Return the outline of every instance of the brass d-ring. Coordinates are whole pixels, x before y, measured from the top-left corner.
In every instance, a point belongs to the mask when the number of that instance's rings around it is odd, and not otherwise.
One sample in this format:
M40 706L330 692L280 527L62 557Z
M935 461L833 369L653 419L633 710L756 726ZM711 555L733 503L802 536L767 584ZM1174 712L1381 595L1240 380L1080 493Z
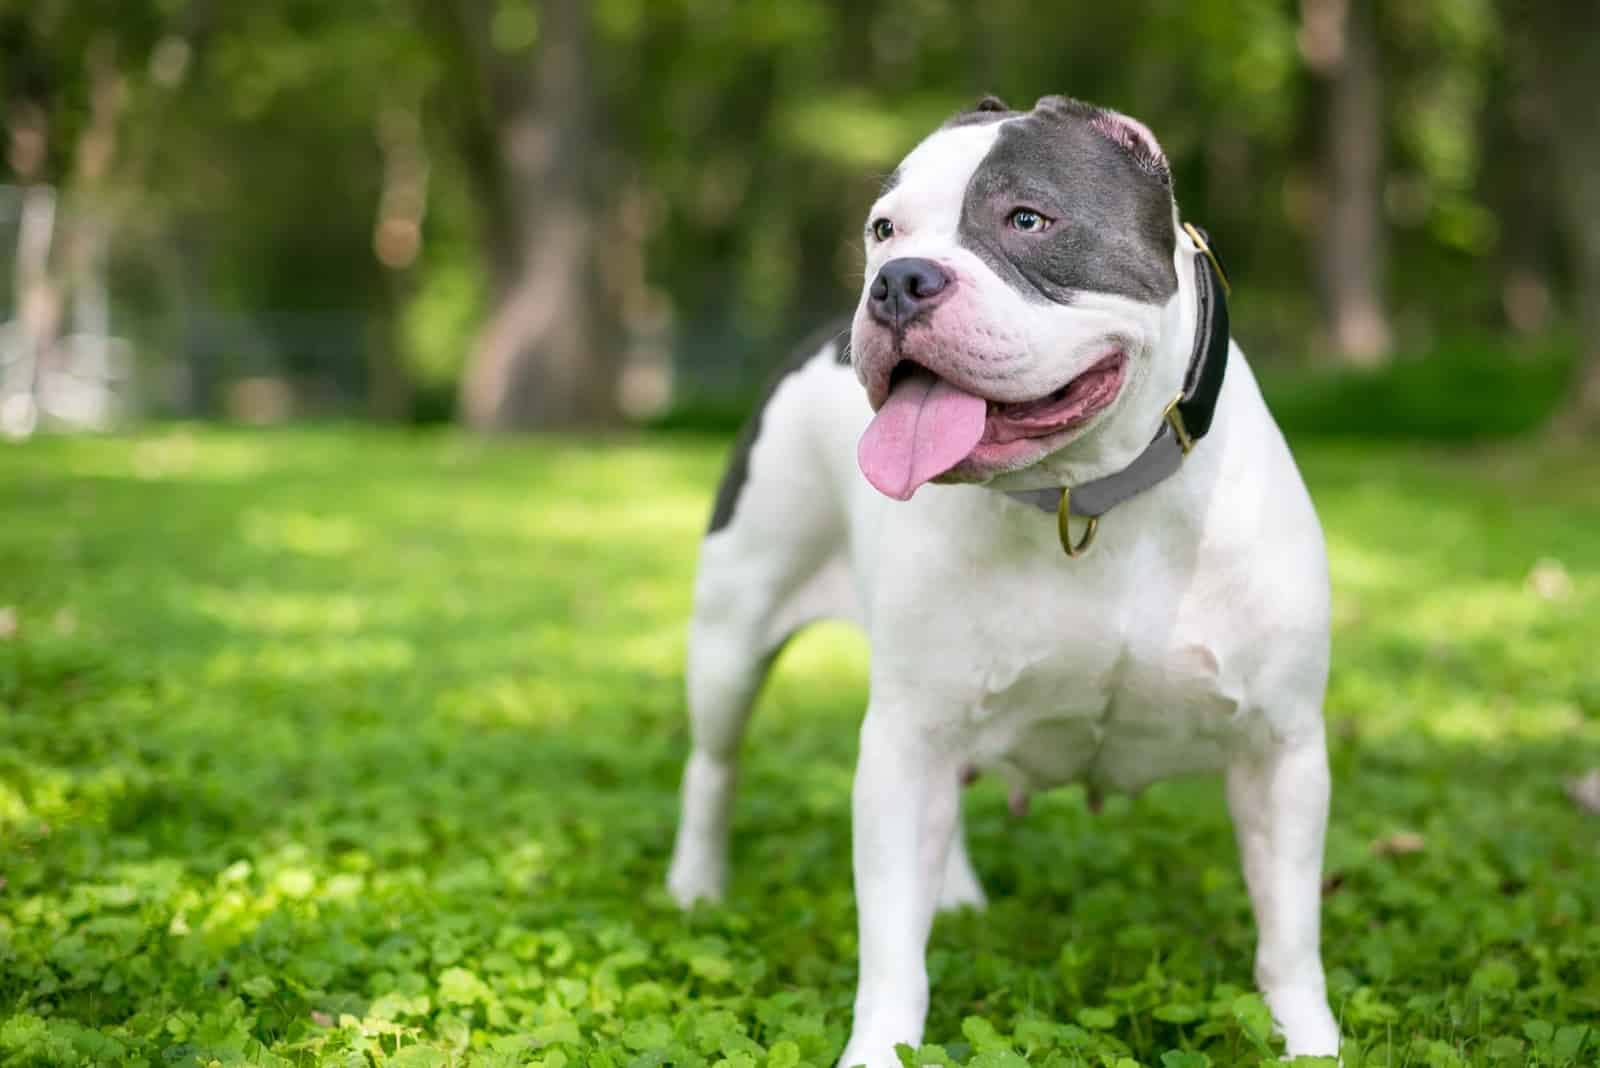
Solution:
M1075 543L1070 530L1070 488L1063 488L1058 508L1058 534L1063 551L1070 558L1076 558L1084 554L1090 547L1097 531L1098 517L1089 517L1083 537Z
M1222 267L1220 260L1210 246L1203 232L1197 227L1190 223L1184 222L1183 228L1197 248L1211 263L1221 284L1225 294L1231 296L1231 284Z

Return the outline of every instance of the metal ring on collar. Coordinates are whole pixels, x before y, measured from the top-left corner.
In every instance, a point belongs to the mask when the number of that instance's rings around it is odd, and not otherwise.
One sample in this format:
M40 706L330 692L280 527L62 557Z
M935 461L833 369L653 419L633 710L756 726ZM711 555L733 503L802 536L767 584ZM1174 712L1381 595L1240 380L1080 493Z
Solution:
M1098 526L1098 517L1088 517L1084 535L1075 543L1070 530L1070 488L1063 488L1058 507L1058 534L1063 551L1070 558L1076 558L1084 554L1092 545Z

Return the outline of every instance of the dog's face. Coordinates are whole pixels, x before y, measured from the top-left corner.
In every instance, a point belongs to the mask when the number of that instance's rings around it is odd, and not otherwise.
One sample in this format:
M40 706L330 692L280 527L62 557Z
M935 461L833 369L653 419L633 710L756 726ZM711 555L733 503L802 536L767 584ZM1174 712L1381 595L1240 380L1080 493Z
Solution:
M1113 419L1145 382L1165 313L1177 294L1176 217L1166 160L1148 129L1133 120L1065 98L1047 96L1029 112L1010 111L992 98L951 120L919 145L890 177L867 219L865 284L851 333L854 364L877 415L860 442L859 461L869 481L887 495L906 500L924 481L979 482L1038 465Z

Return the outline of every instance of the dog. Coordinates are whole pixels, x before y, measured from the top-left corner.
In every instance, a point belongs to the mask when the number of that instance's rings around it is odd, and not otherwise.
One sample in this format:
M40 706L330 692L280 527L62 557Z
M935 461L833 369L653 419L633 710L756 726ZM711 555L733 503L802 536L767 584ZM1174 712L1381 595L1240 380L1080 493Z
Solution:
M959 781L973 767L1003 775L1015 799L1061 783L1130 792L1167 776L1221 772L1258 931L1254 976L1292 1055L1337 1055L1340 1037L1326 997L1319 938L1321 869L1330 787L1322 709L1329 659L1329 584L1322 530L1298 469L1227 326L1227 279L1203 232L1180 219L1163 149L1138 120L1065 97L1046 97L1024 112L987 97L922 140L888 179L866 219L864 284L846 344L835 336L787 367L742 435L721 485L698 565L686 671L692 739L667 887L681 905L723 895L737 752L754 696L777 649L810 620L856 620L871 639L870 689L852 795L853 864L859 921L859 974L851 1034L840 1065L896 1066L895 1044L920 1044L930 995L924 953L935 909L985 902L959 833Z

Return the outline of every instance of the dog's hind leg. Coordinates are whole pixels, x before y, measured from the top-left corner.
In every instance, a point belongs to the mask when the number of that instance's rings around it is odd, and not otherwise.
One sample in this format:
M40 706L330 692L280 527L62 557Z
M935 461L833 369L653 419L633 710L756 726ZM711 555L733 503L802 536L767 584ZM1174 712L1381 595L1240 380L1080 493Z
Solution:
M699 900L720 901L726 889L729 828L737 770L738 749L756 696L773 654L750 634L740 633L737 625L696 621L691 630L688 676L691 740L691 751L682 776L680 818L667 879L668 890L683 908Z
M987 906L987 898L965 847L965 834L958 804L955 828L948 848L937 906L940 912L953 911L968 907L982 909Z
M669 891L684 908L699 900L720 900L726 887L729 827L736 783L738 751L757 694L782 644L804 623L823 618L853 618L847 566L842 554L826 555L818 565L811 554L778 554L765 560L789 579L715 559L708 545L697 588L695 616L691 624L687 676L692 748L683 776L680 820L668 877ZM937 905L940 911L985 907L988 901L965 848L958 807L956 831L948 847ZM785 597L774 598L760 594L791 586L799 575L799 588Z
M1227 771L1227 795L1258 930L1255 978L1285 1040L1289 1056L1338 1056L1339 1032L1328 1006L1319 941L1322 861L1330 788L1324 733L1319 721L1315 732L1298 740L1275 740L1268 752L1241 756Z
M740 745L754 700L779 649L796 630L815 619L856 617L847 558L848 533L842 508L816 442L813 420L819 406L850 372L837 362L837 334L828 343L811 346L786 366L765 402L736 445L702 549L696 582L686 673L692 749L683 775L680 819L667 881L670 894L685 908L697 900L720 900L726 887L729 828Z

